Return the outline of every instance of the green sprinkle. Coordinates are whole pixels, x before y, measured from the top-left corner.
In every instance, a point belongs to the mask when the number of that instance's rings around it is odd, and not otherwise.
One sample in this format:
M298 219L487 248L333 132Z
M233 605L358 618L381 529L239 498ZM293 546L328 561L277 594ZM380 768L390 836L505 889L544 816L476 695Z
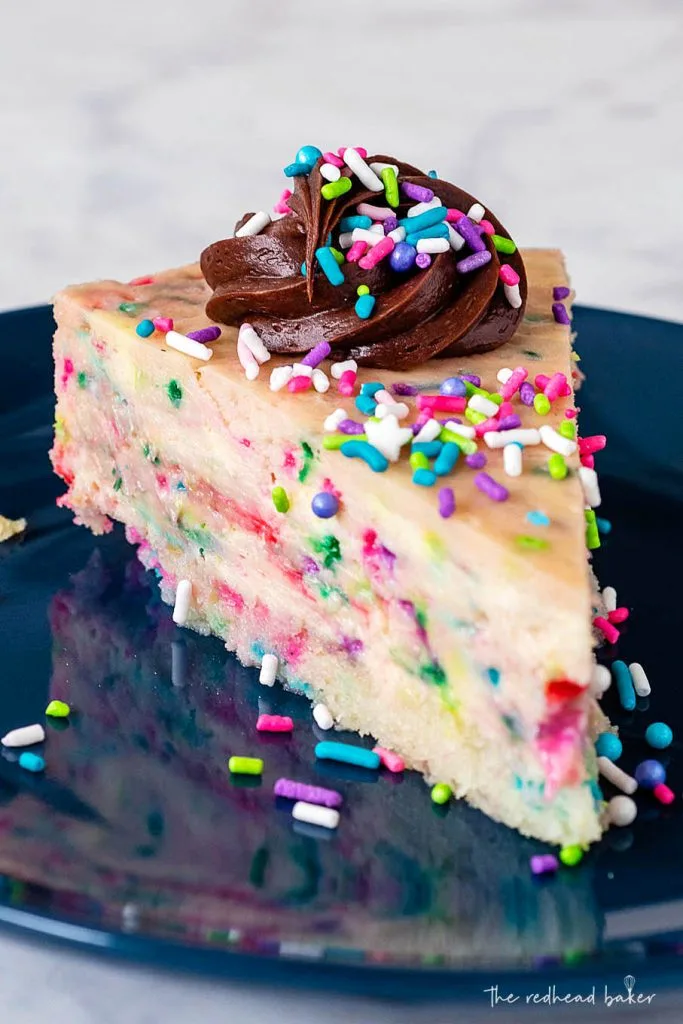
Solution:
M439 440L445 443L455 443L466 456L477 452L478 448L475 441L464 437L458 434L446 427L443 427L439 435Z
M395 209L399 204L399 197L398 180L393 167L386 167L380 171L380 177L384 185L385 197L387 204Z
M122 478L119 476L117 476L113 484L113 488L115 492L120 491L122 486Z
M69 716L71 708L68 704L60 700L51 700L48 705L45 711L45 715L57 718L64 718Z
M550 401L544 393L540 392L534 396L533 404L535 411L540 415L546 415L550 412L551 405Z
M431 788L431 798L432 802L438 805L444 805L449 801L452 795L452 791L449 785L442 783L438 783Z
M338 250L330 245L329 249L337 263L340 265L344 262L345 258L343 254Z
M593 550L600 547L601 543L596 520L596 515L594 509L585 509L584 513L586 524L586 545L589 550Z
M515 252L517 248L515 243L511 239L495 234L490 237L492 242L497 251L507 254L511 254Z
M564 457L558 453L553 453L548 459L547 466L551 477L555 480L563 480L567 475L567 466Z
M352 439L364 441L368 439L365 434L355 435L351 435L339 433L330 434L324 435L322 445L325 450L339 450L342 444Z
M118 308L119 311L128 315L135 315L140 308L142 307L143 303L126 302L122 302Z
M468 398L475 394L480 395L484 397L488 397L489 393L484 389L475 385L470 381L464 378L463 377L463 382L465 386L466 391L466 395Z
M79 388L84 389L87 387L88 379L86 372L80 371L77 375L77 383Z
M411 453L409 460L410 466L413 471L420 469L429 469L429 461L426 455L419 451Z
M500 406L503 402L503 398L501 394L490 392L486 394L487 399L495 404Z
M560 861L566 866L576 866L583 858L583 850L579 845L575 844L562 847L559 854Z
M304 441L301 444L303 464L298 475L298 481L303 484L309 475L314 457L314 452L312 448L308 443Z
M370 294L370 288L366 285L359 285L357 289L357 294L360 298L360 296Z
M576 435L576 427L574 422L566 419L559 425L558 431L563 437L570 439L574 439Z
M421 666L419 674L422 681L438 686L442 686L446 683L447 679L445 671L437 661L433 661L426 665Z
M546 540L528 535L518 535L515 539L518 546L527 550L546 550L550 547L550 543Z
M228 762L229 771L233 774L262 775L264 763L263 759L243 756L231 756Z
M486 421L488 417L484 414L476 411L468 407L465 411L465 418L475 425L479 424Z
M183 396L183 390L179 383L173 378L166 387L167 394L172 404L177 408L179 407Z
M321 189L321 193L324 199L331 200L342 196L352 188L352 182L350 178L342 176L336 181L326 183Z
M522 354L532 359L538 360L542 357L539 353L533 350L522 350ZM533 322L541 322L547 319L545 316L528 316L525 318Z
M274 506L279 513L287 513L290 507L290 504L288 496L285 490L282 486L275 486L272 491L272 498Z
M326 535L321 538L311 541L313 549L317 553L323 555L323 564L325 568L332 569L335 563L341 561L341 553L339 540L333 535Z

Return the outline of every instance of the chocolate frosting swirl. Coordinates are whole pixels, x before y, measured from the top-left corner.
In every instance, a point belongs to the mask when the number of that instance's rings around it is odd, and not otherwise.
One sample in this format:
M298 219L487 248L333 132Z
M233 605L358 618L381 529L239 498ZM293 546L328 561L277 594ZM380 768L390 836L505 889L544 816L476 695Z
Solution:
M323 198L320 158L309 174L295 177L289 205L293 213L268 225L259 235L222 240L211 245L201 254L201 269L213 294L205 306L208 317L233 326L249 321L272 353L303 353L324 338L332 346L334 358L355 358L360 364L391 369L407 369L435 356L460 356L495 348L510 339L524 313L528 285L520 253L498 254L488 234L481 237L492 257L489 263L470 273L461 274L455 265L470 253L467 248L435 254L429 267L400 273L393 270L387 257L368 271L353 262L343 263L344 284L332 286L316 263L315 250L325 245L331 232L336 245L341 217L354 214L357 204L387 205L383 193L368 191L346 167L342 172L354 182L350 192L330 201ZM397 165L399 183L410 182L431 189L445 207L467 212L477 199L455 186L386 155L367 157L367 161ZM508 303L499 274L501 259L517 272L522 303L516 310ZM360 319L354 311L358 285L366 284L377 301L370 319ZM509 236L495 216L486 208L485 218L494 226L496 235ZM414 203L401 193L396 216L402 218ZM236 230L252 215L246 214L237 224Z

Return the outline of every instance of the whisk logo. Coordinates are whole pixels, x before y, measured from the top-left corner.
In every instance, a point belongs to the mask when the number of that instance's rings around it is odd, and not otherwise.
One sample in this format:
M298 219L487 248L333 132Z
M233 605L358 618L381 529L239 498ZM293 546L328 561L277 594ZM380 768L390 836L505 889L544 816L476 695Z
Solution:
M606 985L604 992L604 1003L606 1006L630 1004L651 1004L655 997L655 993L635 993L636 979L631 974L624 977L624 985L626 989L626 995L619 993L610 994Z
M602 1001L606 1007L619 1006L627 1004L650 1005L655 997L655 993L641 993L636 991L636 978L628 974L624 979L625 994L619 990L611 991L606 984L601 989L595 985L582 991L564 990L556 985L550 985L547 989L522 995L511 991L503 991L499 985L493 985L483 991L489 997L492 1009L503 1005L544 1005L550 1007L563 1004L584 1005L594 1006Z

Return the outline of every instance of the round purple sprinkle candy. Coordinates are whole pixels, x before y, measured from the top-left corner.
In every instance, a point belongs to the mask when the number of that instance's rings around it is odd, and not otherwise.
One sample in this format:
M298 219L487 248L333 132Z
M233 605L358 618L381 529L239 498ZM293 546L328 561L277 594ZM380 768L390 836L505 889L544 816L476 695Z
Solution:
M419 202L430 203L434 197L434 193L431 189L409 182L402 182L400 187L403 194L409 198Z
M533 405L535 394L534 386L530 382L526 381L521 384L519 392L521 403L529 407Z
M398 242L390 254L389 262L392 269L397 272L405 272L411 269L416 261L417 252L415 247L405 242Z
M467 392L466 387L462 379L458 377L451 377L446 379L440 384L439 393L444 396L461 397L465 397Z
M480 472L474 477L474 482L478 489L480 490L493 500L499 502L505 501L509 496L508 490L486 473Z
M559 868L559 863L557 858L552 854L543 854L539 855L533 855L530 859L531 872L535 875L550 873L555 873Z
M553 289L553 299L556 301L561 301L569 297L570 293L570 288L565 286L555 286Z
M324 359L328 357L331 351L331 347L327 341L322 341L317 344L301 359L301 364L314 368L318 366Z
M487 463L487 456L482 452L477 452L466 456L465 461L468 466L473 469L482 469Z
M383 224L384 234L386 235L398 227L398 220L395 216L391 216L384 219Z
M363 424L348 418L341 421L338 426L338 431L341 433L350 435L363 434L365 430Z
M479 375L473 374L461 374L462 380L467 381L477 387L481 387L481 379Z
M300 800L333 808L339 808L343 802L343 797L339 792L322 787L310 785L286 778L279 778L274 785L274 795L295 800Z
M416 265L421 269L427 269L431 265L432 259L430 253L422 252L417 254L415 261Z
M456 263L456 268L460 274L465 274L471 272L485 265L491 261L491 253L485 249L482 251L478 251Z
M473 253L486 251L486 247L473 223L467 216L463 216L454 225L455 230L464 238L466 243Z
M562 302L554 302L552 305L552 310L555 322L566 325L570 324L570 318L566 309Z
M339 499L332 493L327 491L323 491L316 494L313 498L311 504L312 510L317 517L323 519L327 519L335 516L339 509Z
M521 426L521 418L516 414L511 414L499 420L497 429L500 431L515 429Z
M221 328L216 325L189 332L186 336L198 342L204 343L214 341L221 335Z
M639 764L635 769L634 776L639 785L645 789L652 789L666 781L666 771L663 765L659 761L652 759L646 759Z
M438 503L439 513L442 518L448 518L455 512L455 499L453 490L449 487L444 487L439 490L438 495Z

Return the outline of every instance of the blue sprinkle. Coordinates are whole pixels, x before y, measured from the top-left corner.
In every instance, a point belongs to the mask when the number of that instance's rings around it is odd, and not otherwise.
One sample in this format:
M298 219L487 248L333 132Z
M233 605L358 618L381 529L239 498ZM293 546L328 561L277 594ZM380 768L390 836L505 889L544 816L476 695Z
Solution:
M383 472L388 468L389 462L379 450L365 441L351 440L343 443L340 447L340 451L347 457L354 458L360 458L367 463L374 472Z
M284 167L283 171L286 177L295 177L309 174L313 168L313 164L295 162Z
M648 744L656 749L665 749L672 743L673 735L671 728L666 724L662 722L657 722L649 725L645 733L645 738Z
M355 404L360 412L367 416L372 416L376 409L377 404L370 396L361 394L355 398Z
M358 297L354 307L357 316L361 319L368 319L372 314L376 301L375 297L370 294L365 294Z
M602 518L596 518L596 523L598 530L600 534L606 535L610 533L612 529L612 524L609 520Z
M338 286L344 283L344 276L329 247L321 247L316 250L315 254L319 264L329 282L334 286Z
M630 711L635 709L636 703L636 696L630 671L626 663L620 660L617 660L612 663L612 668L621 704L624 710Z
M452 471L456 464L460 454L460 450L459 446L451 442L446 442L443 446L442 450L435 462L433 468L435 473L440 476L446 475Z
M465 397L467 393L466 385L462 379L458 377L446 378L440 385L439 392L441 395L457 397Z
M526 518L530 524L538 526L549 526L551 521L549 517L540 510L528 511Z
M368 229L372 226L372 221L370 217L362 215L354 215L341 218L339 229L341 233L346 233L358 228L364 229Z
M371 397L371 398L378 392L385 389L385 385L381 382L374 381L361 384L361 395Z
M500 681L500 671L494 667L490 667L487 669L487 673L490 683L495 686L498 686Z
M314 165L322 156L322 152L318 147L311 145L305 145L298 150L296 156L296 162L299 163Z
M659 761L652 759L646 759L637 766L634 773L634 777L640 786L645 789L652 789L666 781L666 771L663 765Z
M304 261L301 265L300 269L302 276L306 277L307 275L306 264Z
M25 751L20 756L18 761L20 767L31 772L42 772L45 768L45 761L43 757L31 752Z
M440 453L444 444L437 440L429 442L413 442L411 446L411 453L419 453L423 454L428 458L436 458Z
M436 170L432 169L427 172L428 177L433 178L438 178L438 175Z
M407 234L405 241L407 245L416 246L418 241L423 239L444 238L448 237L448 230L445 224L440 223L415 232Z
M447 208L442 206L440 207L433 207L416 216L403 218L399 220L399 225L405 228L407 233L413 234L418 233L425 229L442 222L446 219L447 213Z
M589 782L589 787L594 800L599 802L604 799L602 791L596 779L591 779Z
M315 756L319 759L331 760L377 770L380 764L380 757L374 751L361 747L343 743L330 741L322 741L315 746Z
M154 333L155 329L153 322L149 319L144 319L138 323L136 327L136 333L141 337L145 338L149 337Z
M318 518L326 519L335 516L339 508L339 502L337 496L327 491L323 491L316 494L313 498L311 504L312 510Z
M430 487L434 485L437 479L436 475L432 470L421 468L415 471L412 479L414 484L421 486Z
M610 732L604 732L597 737L596 744L596 752L598 756L604 756L615 762L621 756L623 749L622 743L616 735Z

